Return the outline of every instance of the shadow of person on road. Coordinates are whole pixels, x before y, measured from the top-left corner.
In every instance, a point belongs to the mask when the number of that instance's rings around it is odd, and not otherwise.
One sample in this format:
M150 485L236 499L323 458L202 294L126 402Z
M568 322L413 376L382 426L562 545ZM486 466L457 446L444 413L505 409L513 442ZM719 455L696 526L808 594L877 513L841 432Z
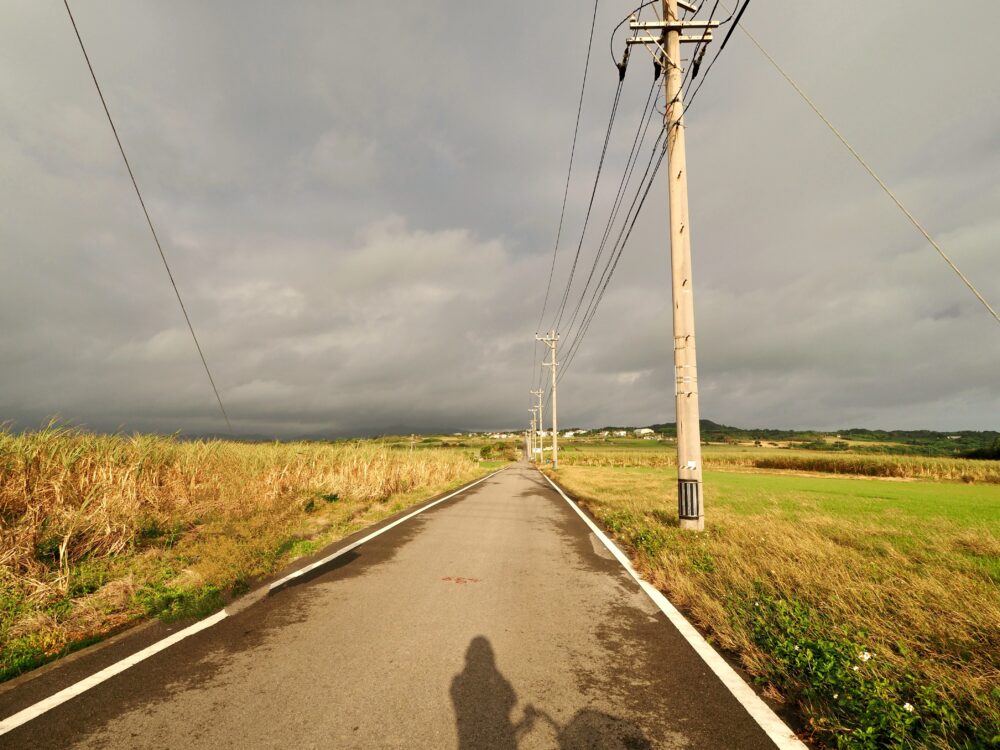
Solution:
M470 643L466 652L464 669L452 679L450 693L456 715L459 750L516 750L519 737L531 733L539 720L550 726L555 735L559 750L650 750L652 745L641 728L629 721L589 708L579 710L564 728L546 712L530 703L525 706L522 720L515 725L510 717L519 700L512 685L498 670L493 649L488 639L478 635Z
M494 653L490 642L484 636L476 636L470 643L465 656L465 667L452 681L450 689L451 697L456 714L459 750L517 750L516 729L509 717L517 702L517 697L513 688L496 667Z

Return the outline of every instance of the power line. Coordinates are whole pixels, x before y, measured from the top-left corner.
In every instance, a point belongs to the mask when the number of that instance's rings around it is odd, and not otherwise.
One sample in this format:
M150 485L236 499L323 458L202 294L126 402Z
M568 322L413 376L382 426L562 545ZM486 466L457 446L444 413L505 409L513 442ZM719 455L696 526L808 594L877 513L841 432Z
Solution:
M601 303L630 237L640 212L663 160L667 153L667 142L660 148L661 141L666 137L667 129L662 127L658 135L644 173L617 237L612 246L612 250L588 303L575 336L571 340L559 377L564 375L578 352ZM705 71L699 85L687 99L684 110L686 115L698 91L703 84L722 50L720 49L714 56ZM587 295L590 279L582 292L570 323L570 338L573 326L583 302ZM720 25L726 24L736 16L740 16L750 1L745 0L743 7L733 11ZM590 274L595 271L607 237L607 226L606 235L603 239ZM693 66L689 66L684 77L685 82L689 80ZM616 31L632 16L630 15L618 24ZM710 20L720 2L717 1L713 6ZM651 3L647 2L637 8L634 14ZM653 161L659 149L660 156L653 168ZM626 186L631 179L631 173L627 171ZM618 209L613 209L610 224ZM653 111L660 111L654 106L657 100L653 99ZM679 123L672 123L670 127L679 127ZM612 57L614 60L613 45L612 47ZM652 117L652 110L647 117ZM700 41L696 48L701 47ZM620 200L616 195L616 202ZM621 196L621 184L619 194Z
M640 197L644 195L651 185L655 174L651 175L654 159L661 148L665 133L661 126L652 148L644 171L613 245L612 251L606 263L585 311L579 327L567 352L561 375L565 373L580 347L587 331L613 275L631 232L630 226L634 225L641 207Z
M585 216L583 226L567 283L554 324L551 328L558 330L571 289L585 236L588 226L607 151L608 145L619 105L624 79L620 79L617 86L609 119L601 154Z
M582 320L576 335L570 343L560 376L564 375L579 349L601 302L630 236L642 206L652 184L653 177L650 178L638 207L629 225L630 208L615 244L612 254L607 263ZM689 112L696 95L707 78L722 49L720 49L714 56L706 69L701 82L686 102L684 110L685 115ZM721 24L727 23L735 17L741 16L743 11L749 3L749 0L745 0L744 5L739 10L732 13ZM660 158L657 162L653 175L658 171L663 158L666 153L666 145L664 145ZM662 130L657 140L657 145L666 132L666 130ZM719 3L715 3L709 18L713 15ZM656 145L650 159L650 165L656 152ZM625 224L629 224L628 232L622 236L625 231ZM690 66L685 75L685 81L692 68ZM637 190L636 196L633 200L633 207L639 194ZM640 192L646 176L640 182ZM673 123L670 127L679 127L678 123ZM649 173L649 163L646 168Z
M711 70L718 59L743 13L749 4L750 0L746 0L741 8L735 8L728 18L720 22L720 26L728 23L736 17L721 45L712 58L699 84L691 91L685 106L685 113L689 109L691 104L706 81Z
M536 333L541 327L544 317L551 288L564 220L575 154L576 145L589 68L589 63L596 24L596 18L599 0L595 0L584 70L583 74L569 162L556 238L554 246L547 285L542 308L536 328ZM537 365L537 350L538 342L534 341L533 346L531 372L531 385L536 384L534 375ZM538 381L541 382L543 373L539 367Z
M573 165L579 126L587 78L599 0L595 0L592 21L583 77L580 94L569 163L557 233L546 291L542 309L536 329L540 329L542 321L546 310L553 277L556 259L560 241ZM534 362L532 367L534 371Z
M639 14L642 10L650 5L660 2L660 0L647 0L647 1L638 6L629 14L624 17L614 28L610 36L610 41L609 46L612 59L617 65L617 60L614 53L614 36L623 25L630 20L633 15Z
M743 32L778 72L784 78L846 148L889 197L912 224L916 228L982 304L997 322L1000 323L1000 316L972 283L932 237L924 227L845 137L821 111L813 101L761 45L757 40L745 27L741 26Z
M84 44L68 2L64 0L64 4L95 86L142 209L162 261L210 383L229 431L232 432L232 427L213 377L165 255L125 151Z
M696 44L691 56L692 63L685 72L681 85L683 89L687 84L689 80L692 81L697 75L699 71L701 60L699 54L703 55L707 48L706 41L710 32L709 26L703 31L701 40ZM711 21L714 16L719 4L720 0L716 0L707 18Z
M612 59L619 68L620 78L610 119L600 162L585 221L584 227L574 260L567 286L562 296L558 316L553 325L558 326L571 290L572 283L591 210L607 147L608 140L617 108L628 58L626 56L620 64L615 57L613 44L615 34L633 15L638 14L645 8L660 1L658 0L647 0L635 8L632 13L626 16L617 24L610 37L610 51ZM589 65L590 51L592 44L595 27L597 4L596 0L588 45L587 63L585 68L574 132L569 169L568 171L555 246L541 314L536 328L541 328L550 292L562 228L570 181L584 93ZM609 227L606 228L598 253L591 271L591 276L606 242ZM590 276L582 293L573 315L574 320L589 286ZM537 345L533 349L532 372L536 372L537 362ZM623 189L620 183L619 192L616 196L615 203L616 207L623 196ZM543 372L539 367L538 372L538 384L541 388ZM627 178L631 179L631 171L627 164L626 171ZM613 211L609 226L617 212L617 206ZM632 152L628 159L632 160ZM643 124L640 120L640 130ZM635 140L632 148L635 150ZM643 131L643 140L646 132ZM531 382L535 383L534 376ZM572 329L573 322L569 325Z
M564 376L582 344L617 267L618 263L632 233L633 229L667 151L664 141L666 130L661 130L655 143L645 171L615 243L614 247L582 320L576 335L571 344L560 372L560 377ZM653 167L653 159L658 151L660 156Z
M749 39L821 119L938 253L986 308L992 316L1000 322L1000 316L912 214L873 169L796 83L767 52L745 27L739 26ZM621 245L616 246L587 308L576 336L571 342L559 376L564 375L575 358L613 275L638 215L637 210ZM738 6L722 24L735 19L718 51L713 57L697 87L691 92L685 107L685 114L689 113L692 104L748 5L750 0L745 0L742 6ZM640 210L652 183L651 177L639 206ZM661 166L658 160L655 172ZM626 216L627 223L630 212Z
M567 353L566 362L563 367L562 372L564 375L569 364L574 358L582 343L585 331L589 329L590 324L597 312L597 308L600 304L609 283L623 251L628 237L631 233L632 229L638 216L638 212L632 219L632 223L629 227L628 234L625 235L625 242L615 250L612 251L612 255L605 266L605 269L592 296L580 325L577 335L571 342ZM720 25L724 25L733 19L735 15L738 19L749 4L749 0L745 0L744 4L738 11L734 10ZM709 73L717 60L722 50L721 48L714 56L706 69L698 88L707 80ZM692 72L693 64L685 72L684 81L693 80ZM695 96L692 94L685 105L685 115L690 109L691 104L694 100ZM586 294L586 286L574 314L573 318L574 320ZM714 16L719 4L718 0L716 1L709 16L710 20L712 16ZM615 244L622 240L625 229L624 223ZM697 54L698 48L701 48L702 42L699 42L695 48L695 52L692 58L694 59ZM625 223L628 224L631 213L631 207L626 214ZM616 30L622 26L628 18L627 17L617 25ZM632 203L634 207L636 198L638 198L638 191ZM573 324L571 319L570 327L571 333ZM703 38L707 35L707 31L703 34ZM647 174L649 170L649 165L647 165ZM670 127L678 126L676 123ZM649 162L652 163L652 155ZM656 168L659 169L659 161ZM645 201L645 193L642 200ZM696 88L694 94L698 93ZM692 17L697 16L696 12ZM640 191L642 183L640 182ZM597 262L595 258L595 267ZM645 5L639 7L645 7Z
M751 0L745 0L744 4L735 14L735 18L720 46L719 53L723 51L733 33L740 23L741 19ZM731 14L730 19L734 18Z
M636 164L652 118L653 110L650 104L655 100L653 96L658 83L654 81L651 85L639 122L626 164L610 214L590 271L567 327L568 332L572 330L580 309L589 289L593 277L607 244L614 223L617 218Z

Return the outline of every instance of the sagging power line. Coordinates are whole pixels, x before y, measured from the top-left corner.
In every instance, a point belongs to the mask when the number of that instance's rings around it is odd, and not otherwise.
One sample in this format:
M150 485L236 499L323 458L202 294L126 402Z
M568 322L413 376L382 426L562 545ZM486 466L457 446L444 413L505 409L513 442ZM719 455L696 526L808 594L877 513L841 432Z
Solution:
M558 377L554 379L549 393L554 403L556 383L565 376L578 353L620 259L664 157L668 162L674 314L675 390L678 437L678 505L682 527L701 529L703 522L697 379L690 277L690 234L687 207L683 120L747 10L750 0L736 3L726 20L712 21L720 2L716 0L707 22L677 17L678 7L696 13L697 9L683 2L663 1L663 18L653 22L639 21L638 14L653 1L641 4L629 19L633 36L625 44L646 46L654 60L654 81L666 70L664 122L643 176L596 285L591 292L591 284L622 203L623 190L627 188L637 160L635 139L626 162L626 171L612 203L612 210L590 272L568 323L568 346ZM831 131L995 319L1000 323L1000 316L968 278L847 139L749 31L740 26L752 43ZM707 43L712 41L711 30L729 24L728 30L711 60L702 68ZM618 107L628 54L618 63L612 46L612 56L620 76L613 111ZM681 70L680 43L696 43L688 68ZM556 323L561 323L576 269L575 258ZM661 30L660 36L637 37L637 30ZM598 180L607 149L607 135L598 170ZM701 29L700 35L685 36L684 30ZM591 194L591 205L597 188L596 181ZM581 308L585 311L576 325Z
M631 233L631 229L638 215L633 215L631 208L635 208L639 198L648 192L648 188L644 189L640 183L629 211L618 233L617 242L624 242L621 246L616 245L604 269L596 287L587 304L587 309L579 327L579 333L572 338L572 317L570 325L570 335L571 339L566 360L560 375L561 378L566 372L582 341L583 336L589 328L589 321L592 320L603 297L603 291L607 289L610 278L617 266L617 262ZM698 40L695 54L700 55L699 49L703 52L706 48L703 44L711 39L709 32L714 24L707 22L700 22L698 27L687 26L690 28L702 28L702 34ZM616 26L615 31L621 28L626 22L639 20L637 15L644 8L661 0L652 0L636 8L632 15L626 17ZM708 74L718 57L718 51L710 63L702 78L702 82L707 79ZM576 315L587 295L585 288L573 313ZM689 111L694 99L693 94L686 97L685 111ZM619 196L616 194L615 205L612 209L612 220L620 206ZM656 154L655 146L648 162L645 177L649 175L649 168ZM655 66L654 81L659 78L659 74L662 67L658 61ZM715 26L724 24L734 17L734 12L728 18L718 22ZM685 81L689 80L692 68L688 67L685 73ZM636 162L632 161L631 166L627 166L627 170L633 169ZM598 250L598 255L603 252L603 243ZM689 7L685 11L691 10L696 12L697 8ZM713 12L718 4L713 7ZM600 262L598 257L595 262ZM655 53L653 59L657 59ZM685 22L690 20L685 18ZM612 50L612 60L614 55ZM655 98L653 102L655 108Z
M739 27L757 49L821 120L861 166L876 182L897 207L946 263L998 323L1000 323L1000 316L971 281L958 267L952 259L933 238L923 225L902 202L895 193L875 171L869 163L834 125L797 83L762 46L756 38L743 26ZM737 22L742 14L742 8L737 17Z
M559 248L564 221L569 189L572 173L579 127L587 80L592 46L596 22L599 0L595 0L594 5L580 92L564 191L548 279L542 307L536 327L536 332L540 330L545 316ZM532 347L532 385L535 381L534 376L537 362L537 340Z
M654 21L640 21L641 10L654 2L645 3L616 27L616 31L628 20L631 35L620 63L611 52L620 75L577 249L549 337L556 338L564 319L606 157L612 128L620 104L631 45L641 45L649 50L654 62L654 81L640 115L639 122L591 267L568 321L568 348L558 375L553 354L550 393L555 420L556 389L576 355L603 298L663 161L667 160L670 215L674 324L675 396L678 430L678 505L681 527L700 530L704 524L696 362L694 340L689 221L687 205L687 175L684 144L684 113L694 96L685 102L685 83L697 76L706 48L720 22L678 16L681 8L696 15L698 9L681 0L662 0L662 15ZM604 264L600 267L634 174L653 114L657 111L653 95L661 73L664 80L664 123L658 132L643 172ZM697 44L688 70L682 70L682 44ZM702 84L718 56L717 52L702 76ZM640 36L640 31L660 33Z
M181 310L227 427L228 432L232 433L232 426L198 338L157 234L113 119L70 7L68 0L64 0L65 7L99 97L141 207L158 252Z

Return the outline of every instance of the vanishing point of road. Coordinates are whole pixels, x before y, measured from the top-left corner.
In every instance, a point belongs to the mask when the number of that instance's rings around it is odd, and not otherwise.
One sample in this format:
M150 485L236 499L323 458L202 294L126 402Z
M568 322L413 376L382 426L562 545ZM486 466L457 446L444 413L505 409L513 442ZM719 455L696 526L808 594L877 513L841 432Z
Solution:
M566 501L528 464L518 464L398 525L255 602L231 607L229 616L0 736L0 748L457 748L461 750L531 748L707 748L775 748L767 734ZM46 669L0 692L0 719L8 717L147 645L158 625Z

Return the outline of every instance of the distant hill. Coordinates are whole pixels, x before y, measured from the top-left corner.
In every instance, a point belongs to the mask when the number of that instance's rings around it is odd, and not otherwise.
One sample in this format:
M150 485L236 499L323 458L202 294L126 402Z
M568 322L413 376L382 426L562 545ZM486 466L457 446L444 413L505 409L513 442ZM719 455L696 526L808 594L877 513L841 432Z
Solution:
M851 450L855 452L953 456L958 455L973 458L995 459L1000 457L1000 432L962 430L947 432L927 430L876 430L864 428L850 428L834 431L802 430L787 430L768 428L741 428L702 419L700 423L702 441L716 443L740 443L747 442L796 443L798 447L816 450ZM676 423L670 422L647 425L655 432L667 437L676 437ZM597 431L632 430L636 427L615 426L602 428Z

